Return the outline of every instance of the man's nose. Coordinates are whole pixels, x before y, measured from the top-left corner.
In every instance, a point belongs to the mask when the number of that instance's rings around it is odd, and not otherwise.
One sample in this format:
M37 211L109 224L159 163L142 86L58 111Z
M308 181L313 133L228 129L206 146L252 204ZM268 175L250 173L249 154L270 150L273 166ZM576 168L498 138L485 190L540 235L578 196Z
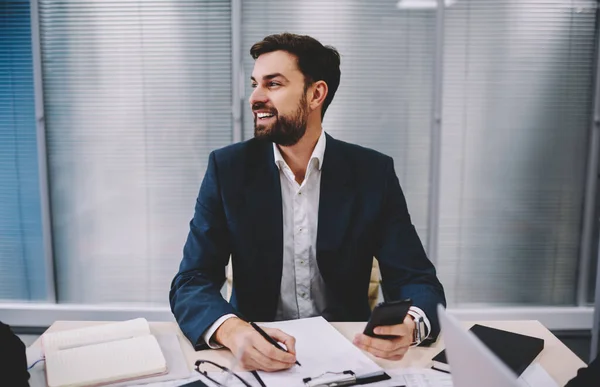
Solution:
M251 106L255 104L256 103L266 103L268 99L267 98L266 94L263 89L259 86L257 86L253 91L250 96L249 98L249 102Z

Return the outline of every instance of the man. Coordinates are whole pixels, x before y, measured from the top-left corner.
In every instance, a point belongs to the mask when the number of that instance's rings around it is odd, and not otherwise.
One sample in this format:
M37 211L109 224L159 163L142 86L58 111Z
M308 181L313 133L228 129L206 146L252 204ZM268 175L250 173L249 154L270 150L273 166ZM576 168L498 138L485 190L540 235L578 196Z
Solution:
M245 368L273 371L292 367L296 359L294 338L276 329L266 330L269 335L286 345L288 352L278 350L261 337L247 322L294 319L321 315L331 321L367 321L370 315L367 293L373 257L378 258L386 300L412 299L414 306L402 324L382 328L374 333L397 336L389 341L358 334L353 341L357 346L379 357L396 360L403 357L409 346L421 341L413 335L416 325L424 337L435 338L439 331L435 308L438 303L445 304L444 291L413 227L391 158L375 151L336 140L322 131L321 121L338 88L340 77L340 56L334 48L326 47L311 37L286 33L268 36L250 49L255 64L251 79L254 90L249 100L255 121L255 138L212 152L196 205L179 271L173 281L170 293L171 308L183 332L198 349L223 345L240 357ZM220 291L225 279L225 267L231 255L234 285L230 304L222 298Z

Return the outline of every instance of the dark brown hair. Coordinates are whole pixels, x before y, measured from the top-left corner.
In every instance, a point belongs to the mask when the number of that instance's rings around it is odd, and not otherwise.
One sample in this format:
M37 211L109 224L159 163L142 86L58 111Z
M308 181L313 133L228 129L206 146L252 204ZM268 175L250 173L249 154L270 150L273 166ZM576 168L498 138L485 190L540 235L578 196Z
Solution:
M328 92L323 104L321 116L322 119L335 94L340 82L340 56L337 50L331 46L323 46L318 40L306 35L299 35L285 32L287 33L270 35L266 37L261 41L256 43L251 47L250 52L251 56L256 59L263 54L280 50L288 52L296 57L299 70L303 73L305 80L305 88L317 81L323 80L328 85Z

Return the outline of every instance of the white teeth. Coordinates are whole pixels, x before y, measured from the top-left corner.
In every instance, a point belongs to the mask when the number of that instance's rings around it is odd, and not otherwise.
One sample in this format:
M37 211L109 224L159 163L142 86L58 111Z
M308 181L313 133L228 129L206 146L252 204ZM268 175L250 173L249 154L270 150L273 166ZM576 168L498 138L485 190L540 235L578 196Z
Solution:
M273 116L273 114L267 113L257 113L257 117L260 118L264 118Z

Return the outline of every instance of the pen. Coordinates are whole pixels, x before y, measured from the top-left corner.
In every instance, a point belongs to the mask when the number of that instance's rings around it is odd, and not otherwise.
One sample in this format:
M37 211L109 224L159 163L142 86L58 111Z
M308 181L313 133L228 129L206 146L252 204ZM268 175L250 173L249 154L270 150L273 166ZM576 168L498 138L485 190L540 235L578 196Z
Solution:
M289 352L281 346L278 342L271 337L263 330L256 324L254 322L250 322L250 325L266 340L274 346L286 352ZM296 359L295 363L299 366L302 366L301 365Z

